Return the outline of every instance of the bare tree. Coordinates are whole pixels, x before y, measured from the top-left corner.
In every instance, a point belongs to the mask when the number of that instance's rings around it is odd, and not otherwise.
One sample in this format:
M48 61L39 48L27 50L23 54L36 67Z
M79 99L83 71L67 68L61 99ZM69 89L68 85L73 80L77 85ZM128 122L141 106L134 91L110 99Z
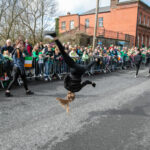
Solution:
M0 35L1 41L10 38L14 41L19 35L23 35L28 38L32 39L33 43L35 43L39 40L43 41L43 33L46 29L50 30L51 26L50 23L53 18L56 11L56 1L54 0L6 0L0 0Z
M49 17L50 18L51 18L55 11L54 11L56 6L55 4L55 0L33 0L32 2L28 0L26 0L27 3L31 2L30 3L24 12L20 17L23 25L25 25L29 30L32 36L33 42L35 44L38 38L39 39L40 38L41 42L43 39L43 32L48 26L48 21L50 21Z
M18 19L20 15L24 12L26 7L27 7L27 5L21 6L19 1L17 0L7 0L9 1L0 0L0 7L2 8L0 12L0 27L1 35L0 33L1 38L5 40L9 38L14 39L15 37L15 33L16 25L19 24L19 20Z
M42 0L41 3L41 10L40 8L41 20L39 25L40 29L39 27L40 35L40 40L43 41L43 34L44 30L51 30L52 26L53 27L50 23L55 20L52 18L55 16L57 7L57 4L55 0L50 0L52 1L46 0Z

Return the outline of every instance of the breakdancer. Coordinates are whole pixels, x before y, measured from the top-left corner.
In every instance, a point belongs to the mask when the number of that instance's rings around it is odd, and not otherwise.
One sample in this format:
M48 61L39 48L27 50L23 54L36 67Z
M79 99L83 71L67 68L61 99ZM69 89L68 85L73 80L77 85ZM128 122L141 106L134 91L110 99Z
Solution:
M70 68L70 74L65 76L64 83L64 87L70 92L68 92L66 100L59 98L56 99L59 100L62 105L67 105L67 110L69 110L69 103L73 101L75 97L75 92L79 92L82 88L89 84L91 84L94 88L96 85L95 83L88 80L82 82L82 78L83 74L87 71L94 65L99 62L99 59L96 59L96 60L92 62L87 65L82 65L78 64L66 53L64 48L61 43L58 39L58 37L56 37L56 33L54 32L45 33L45 36L51 36L55 41L55 42L59 49L62 55L64 60L66 63Z

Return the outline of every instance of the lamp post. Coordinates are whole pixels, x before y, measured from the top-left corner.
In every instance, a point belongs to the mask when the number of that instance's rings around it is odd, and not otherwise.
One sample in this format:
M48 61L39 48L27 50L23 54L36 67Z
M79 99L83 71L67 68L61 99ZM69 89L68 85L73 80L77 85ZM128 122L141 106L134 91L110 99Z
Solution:
M95 23L94 31L93 42L93 50L94 52L96 42L97 28L98 17L99 7L99 0L96 0L96 10Z

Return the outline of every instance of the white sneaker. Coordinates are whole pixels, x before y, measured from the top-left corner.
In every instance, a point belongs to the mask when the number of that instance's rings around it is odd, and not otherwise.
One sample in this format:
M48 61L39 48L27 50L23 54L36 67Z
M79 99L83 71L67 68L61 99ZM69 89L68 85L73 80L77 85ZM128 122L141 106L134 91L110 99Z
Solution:
M5 78L5 81L8 81L9 79L9 77L7 75Z
M51 81L52 79L49 75L48 79Z
M135 75L135 78L137 78L137 75Z
M48 81L48 78L45 78L45 81Z
M42 78L43 77L41 73L40 75L38 76Z

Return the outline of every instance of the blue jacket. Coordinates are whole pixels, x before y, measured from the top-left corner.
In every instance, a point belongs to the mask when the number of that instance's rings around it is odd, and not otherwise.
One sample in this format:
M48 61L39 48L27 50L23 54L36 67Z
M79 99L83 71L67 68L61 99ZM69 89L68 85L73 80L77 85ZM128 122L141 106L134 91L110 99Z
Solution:
M18 67L20 70L24 70L25 69L24 66L24 58L21 51L18 49L16 49L13 55L14 66Z
M4 59L3 55L0 53L0 64L3 63Z

